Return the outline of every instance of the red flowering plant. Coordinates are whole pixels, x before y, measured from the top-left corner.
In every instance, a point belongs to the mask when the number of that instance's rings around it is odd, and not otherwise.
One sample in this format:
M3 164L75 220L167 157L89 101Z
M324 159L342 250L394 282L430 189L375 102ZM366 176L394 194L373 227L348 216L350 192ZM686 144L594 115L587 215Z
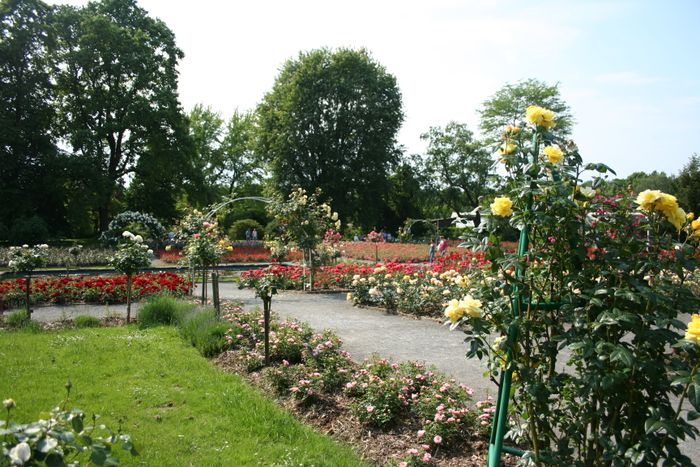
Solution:
M280 232L275 240L288 247L295 247L301 249L304 253L304 262L310 269L308 288L313 290L315 270L319 262L319 248L327 232L332 229L339 230L341 225L337 212L333 212L329 204L320 202L321 192L308 193L302 188L297 188L292 191L286 199L279 197L275 198L268 205L268 212L278 223L280 227Z

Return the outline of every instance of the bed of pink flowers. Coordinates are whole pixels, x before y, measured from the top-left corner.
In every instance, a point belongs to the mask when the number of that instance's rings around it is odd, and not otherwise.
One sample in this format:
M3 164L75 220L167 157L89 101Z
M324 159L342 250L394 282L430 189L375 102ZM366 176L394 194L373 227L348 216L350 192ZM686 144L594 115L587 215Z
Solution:
M376 356L357 365L342 347L342 341L332 332L314 333L308 325L294 321L272 321L270 338L271 366L264 368L263 320L260 313L231 310L223 315L230 327L224 336L230 350L249 372L259 372L279 396L294 399L300 407L311 407L342 394L348 401L349 410L363 425L372 430L411 430L414 445L407 449L399 465L428 465L443 452L475 438L483 438L488 432L493 406L491 399L476 402L472 400L473 390L417 362L394 363Z

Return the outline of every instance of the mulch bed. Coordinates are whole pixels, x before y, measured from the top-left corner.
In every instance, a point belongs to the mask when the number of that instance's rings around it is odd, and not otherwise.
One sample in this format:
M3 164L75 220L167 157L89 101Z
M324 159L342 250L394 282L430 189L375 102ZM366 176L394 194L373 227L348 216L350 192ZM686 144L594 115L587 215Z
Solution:
M396 465L407 456L408 449L417 447L416 432L420 429L415 420L405 421L389 429L379 429L363 425L351 412L350 408L352 400L341 392L332 394L323 394L318 401L312 404L303 404L292 398L278 397L275 391L264 378L265 370L249 373L243 365L239 353L234 351L224 353L213 359L214 363L226 372L238 374L271 398L301 421L322 433L329 435L338 440L350 444L363 459L372 465ZM476 438L468 442L433 453L432 465L446 467L486 466L486 455L488 448L488 439ZM505 454L501 465L516 465L516 460L511 456Z

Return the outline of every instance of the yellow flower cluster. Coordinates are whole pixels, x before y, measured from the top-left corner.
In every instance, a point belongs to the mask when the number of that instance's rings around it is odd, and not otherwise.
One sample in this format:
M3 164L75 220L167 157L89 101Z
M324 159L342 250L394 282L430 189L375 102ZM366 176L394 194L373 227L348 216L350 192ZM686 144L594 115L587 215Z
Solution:
M470 295L466 295L460 300L454 299L450 301L445 309L444 314L451 322L455 323L460 320L464 315L477 318L481 317L481 301L475 299Z
M517 147L515 144L509 143L503 143L500 148L499 151L500 154L505 155L511 154L515 151Z
M691 227L693 231L695 236L700 236L700 219L696 220L693 220L691 223Z
M700 345L700 314L693 314L692 319L688 326L685 336L685 339L693 342L697 345Z
M544 156L547 156L548 161L553 164L557 164L562 161L564 157L564 153L559 147L553 146L548 146L543 149Z
M687 219L685 211L679 207L675 196L664 193L658 190L645 190L639 194L635 202L639 205L640 209L649 212L655 211L662 213L679 231Z
M505 132L506 134L510 134L513 135L518 134L521 130L521 128L517 126L510 125L506 127Z
M513 214L512 207L512 201L507 197L496 197L493 203L490 205L491 211L494 215L505 217L511 216Z
M541 126L547 129L553 128L556 124L554 120L555 118L555 114L553 111L537 106L532 105L527 108L526 113L526 117L528 121L532 124L537 126Z

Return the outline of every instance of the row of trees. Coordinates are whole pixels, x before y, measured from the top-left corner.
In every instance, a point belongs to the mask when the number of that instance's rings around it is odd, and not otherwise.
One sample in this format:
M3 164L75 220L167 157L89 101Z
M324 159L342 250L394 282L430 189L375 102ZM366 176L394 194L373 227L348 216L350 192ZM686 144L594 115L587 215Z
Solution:
M172 32L162 21L150 17L134 0L98 0L84 7L48 6L40 0L0 0L0 200L0 240L10 227L37 232L42 223L51 225L54 235L90 236L106 229L111 217L126 209L151 213L168 225L188 206L204 207L226 196L289 194L296 185L310 191L320 188L346 222L364 230L373 227L395 230L408 218L434 218L473 208L494 186L487 177L505 124L518 124L528 105L537 104L554 110L559 118L555 131L559 137L568 137L573 121L568 105L560 98L558 88L534 79L506 86L486 101L480 111L481 140L464 123L454 122L429 128L423 136L428 148L425 154L407 155L395 138L404 118L398 81L365 50L321 49L302 53L284 64L273 86L253 112L234 112L228 119L200 104L186 114L178 101L176 66L183 56ZM267 215L262 208L239 203L223 225L248 216L265 224Z

